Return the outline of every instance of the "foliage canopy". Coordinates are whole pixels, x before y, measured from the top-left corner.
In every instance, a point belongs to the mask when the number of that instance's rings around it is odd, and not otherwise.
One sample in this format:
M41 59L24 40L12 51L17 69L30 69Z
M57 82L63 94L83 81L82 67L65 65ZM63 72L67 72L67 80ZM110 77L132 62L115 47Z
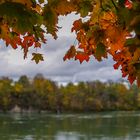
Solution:
M140 25L140 1L138 0L72 0L46 0L48 1L40 0L0 0L0 38L6 42L6 45L11 45L14 50L18 47L22 47L24 54L24 58L26 58L28 51L30 47L39 48L41 47L41 43L46 43L46 39L44 36L47 34L51 34L57 40L57 31L59 30L58 23L58 17L61 15L65 15L69 14L73 12L80 15L80 18L74 22L71 31L76 33L76 39L78 42L76 45L72 44L70 48L64 57L64 60L73 58L80 61L81 64L84 60L88 62L91 57L92 56L99 61L111 55L116 63L114 65L114 69L121 67L122 77L127 77L131 84L136 80L138 85L140 86ZM42 54L35 52L32 59L37 63L43 60ZM83 19L88 16L88 21Z

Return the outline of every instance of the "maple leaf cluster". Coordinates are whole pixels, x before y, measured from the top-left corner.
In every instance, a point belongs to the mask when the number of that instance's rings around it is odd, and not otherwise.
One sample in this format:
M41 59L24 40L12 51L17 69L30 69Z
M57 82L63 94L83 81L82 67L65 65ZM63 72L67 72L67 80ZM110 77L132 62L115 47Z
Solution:
M47 0L46 4L44 0L0 0L0 39L4 40L7 46L10 45L14 49L21 47L24 54L24 58L26 58L28 54L30 47L34 47L36 51L32 54L33 56L32 60L33 60L37 63L44 60L43 55L37 52L38 51L37 48L41 48L42 43L46 43L47 39L45 37L46 34L51 34L57 40L57 31L59 30L58 23L59 17L60 15L64 16L73 12L80 15L80 18L74 22L71 31L76 33L76 43L72 44L67 52L64 57L64 60L71 59L73 58L80 61L81 64L84 61L89 61L91 57L94 57L96 60L101 61L111 55L113 59L116 63L114 65L114 69L120 68L122 72L122 77L127 77L131 84L136 80L140 87L140 26L139 28L140 20L140 0Z
M76 32L78 42L75 46L71 46L70 48L64 57L64 60L73 58L78 59L81 63L84 61L88 61L92 56L99 61L103 61L101 60L111 55L113 59L116 63L114 65L114 69L120 68L122 72L122 77L128 77L128 79L131 84L136 80L139 87L140 85L140 47L139 49L140 43L140 30L139 26L140 20L140 9L139 11L140 2L137 0L134 1L126 0L115 1L111 0L104 0L100 1L95 0L94 2L93 11L89 13L89 20L85 21L81 18L74 22L73 25L72 32ZM79 56L80 53L80 58Z

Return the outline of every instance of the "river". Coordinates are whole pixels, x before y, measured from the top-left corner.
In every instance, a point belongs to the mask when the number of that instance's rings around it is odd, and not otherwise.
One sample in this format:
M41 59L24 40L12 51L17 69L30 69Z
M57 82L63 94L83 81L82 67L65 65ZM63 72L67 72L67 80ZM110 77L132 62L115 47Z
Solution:
M54 114L46 114L48 113L40 114L9 114L11 113L5 114L0 113L0 140L140 140L140 112L126 112L120 111L118 112L107 112L83 114L62 114L58 115Z

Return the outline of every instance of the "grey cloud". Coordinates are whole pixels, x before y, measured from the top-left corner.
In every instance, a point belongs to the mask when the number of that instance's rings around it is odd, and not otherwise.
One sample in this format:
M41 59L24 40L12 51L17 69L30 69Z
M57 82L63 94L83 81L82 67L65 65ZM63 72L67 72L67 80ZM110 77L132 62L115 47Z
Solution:
M121 77L120 71L115 71L112 65L114 63L110 56L108 60L105 60L99 63L93 58L92 57L89 63L85 62L82 64L79 63L79 61L69 60L71 61L63 61L63 57L71 44L73 43L74 38L73 36L69 37L65 36L61 36L58 40L55 41L51 39L48 40L48 44L44 45L42 49L37 51L43 53L45 58L45 61L40 63L37 65L33 62L29 59L31 59L31 54L27 60L23 60L21 50L17 50L16 52L12 53L10 49L7 53L5 52L0 52L0 58L4 57L3 58L1 62L0 60L0 68L1 66L0 76L5 75L16 78L24 74L28 75L29 77L33 77L36 73L41 73L46 77L56 81L63 82L70 82L85 81L100 80L104 81L110 79L115 80ZM15 57L14 59L12 58Z
M44 57L45 61L40 63L37 66L35 63L31 61L31 53L35 51L36 50L31 49L27 59L23 61L23 55L22 50L18 49L14 51L8 47L9 48L1 47L0 50L1 48L0 55L1 60L0 63L0 76L8 76L16 79L20 76L24 74L29 75L27 76L32 77L38 73L41 73L46 77L56 81L63 82L68 82L73 81L71 82L84 81L100 80L104 81L110 79L115 80L121 77L121 74L119 70L117 71L114 70L112 65L114 63L110 56L108 60L105 60L99 63L93 58L91 58L91 59L88 63L84 62L81 64L77 61L71 60L63 62L63 57L70 46L74 43L75 39L75 35L70 33L70 28L72 25L73 20L78 18L78 15L77 17L73 17L73 15L69 15L65 20L64 17L60 17L60 26L66 25L64 29L63 27L59 33L58 31L59 39L55 40L51 38L53 37L47 36L47 44L43 44L42 49L38 49L38 52L44 54ZM0 46L5 46L4 42L0 41Z

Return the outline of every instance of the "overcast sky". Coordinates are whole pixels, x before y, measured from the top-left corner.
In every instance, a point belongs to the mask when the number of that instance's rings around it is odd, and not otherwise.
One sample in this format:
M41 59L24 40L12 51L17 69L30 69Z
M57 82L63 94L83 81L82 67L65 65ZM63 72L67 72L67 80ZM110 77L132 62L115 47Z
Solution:
M93 58L92 57L89 63L85 62L81 64L77 61L72 60L63 62L63 57L68 49L69 49L69 46L73 44L75 40L75 35L70 32L70 28L72 25L73 20L77 19L78 17L79 16L70 15L66 17L60 17L60 19L59 26L63 26L63 28L59 31L58 36L59 38L56 40L54 40L50 37L47 38L47 44L43 45L42 44L42 49L38 49L38 52L44 54L44 59L45 61L38 64L35 64L35 62L31 61L31 54L29 54L27 59L25 61L23 58L23 53L21 49L14 50L9 47L6 48L3 42L1 40L0 45L0 50L1 48L0 55L1 60L0 63L0 76L8 76L12 78L16 79L20 76L25 74L30 77L34 76L38 73L42 73L45 77L60 82L70 82L85 81L100 80L104 81L109 80L116 80L120 78L121 78L121 72L118 70L114 70L113 67L114 61L110 58L102 62L98 62ZM33 52L31 49L31 53Z

